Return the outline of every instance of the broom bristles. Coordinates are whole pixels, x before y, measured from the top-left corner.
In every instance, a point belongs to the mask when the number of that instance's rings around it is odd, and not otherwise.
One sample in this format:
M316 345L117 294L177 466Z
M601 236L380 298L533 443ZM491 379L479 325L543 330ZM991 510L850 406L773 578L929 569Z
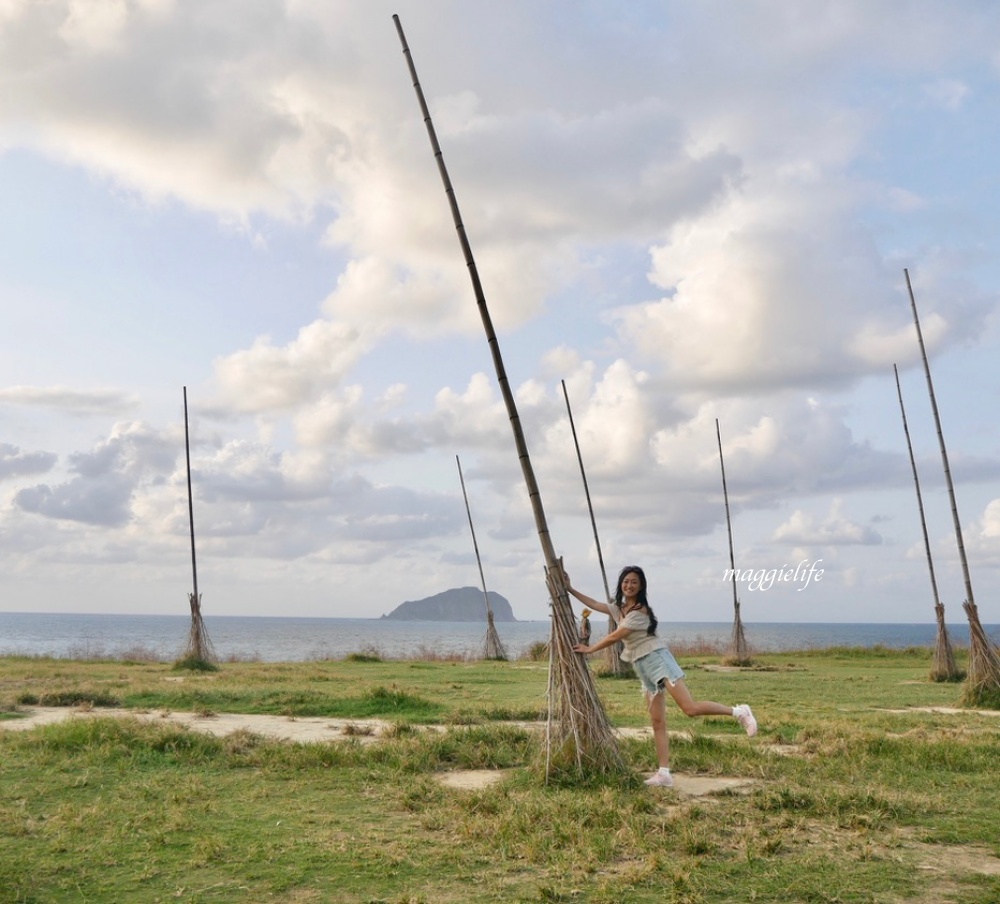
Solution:
M550 652L549 712L547 770L573 765L577 772L620 772L625 768L613 731L590 676L585 658L572 649L579 641L567 592L548 570L546 578L552 601L552 626Z
M493 612L490 609L487 614L487 630L484 645L484 657L489 660L505 661L509 658L495 625Z
M746 640L744 629L740 613L740 604L738 600L734 602L734 622L731 636L730 649L730 654L726 661L728 665L745 666L752 664L749 646Z
M187 660L192 660L216 664L218 659L201 614L200 599L192 593L188 594L192 617L191 627L189 632L188 641L183 658Z
M968 601L962 603L969 622L970 634L969 659L965 697L967 702L977 704L990 700L1000 700L1000 656L995 646L989 638L980 622L976 605Z
M956 663L945 620L943 603L938 602L935 606L937 629L932 665L930 676L931 680L941 682L960 680L965 675L959 669Z

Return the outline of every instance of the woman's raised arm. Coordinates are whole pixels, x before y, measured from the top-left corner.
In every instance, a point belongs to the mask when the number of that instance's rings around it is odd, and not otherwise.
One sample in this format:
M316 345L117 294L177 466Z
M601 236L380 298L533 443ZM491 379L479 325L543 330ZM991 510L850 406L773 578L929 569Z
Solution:
M564 584L569 594L589 608L603 613L607 615L611 614L609 605L605 602L601 602L582 593L573 588L564 568L563 573Z

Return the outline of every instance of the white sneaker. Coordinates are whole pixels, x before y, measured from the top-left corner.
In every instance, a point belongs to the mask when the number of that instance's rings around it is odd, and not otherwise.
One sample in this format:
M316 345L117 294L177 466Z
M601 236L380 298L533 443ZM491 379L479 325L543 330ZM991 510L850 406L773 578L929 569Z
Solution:
M746 732L749 737L753 737L757 732L757 722L748 704L741 704L733 708L733 715L739 722Z
M650 786L671 787L675 784L672 775L668 773L663 773L658 771L652 776L644 781L645 785Z

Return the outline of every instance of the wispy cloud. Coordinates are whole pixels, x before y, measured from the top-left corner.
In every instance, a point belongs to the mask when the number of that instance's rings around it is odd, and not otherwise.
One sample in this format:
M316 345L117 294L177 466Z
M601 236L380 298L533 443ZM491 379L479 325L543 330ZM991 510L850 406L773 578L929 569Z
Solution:
M796 510L788 519L775 530L773 540L791 546L806 546L880 545L884 541L880 533L870 526L858 523L842 513L842 500L835 500L830 511L826 517L818 519L800 510Z
M0 387L0 405L7 404L46 409L74 416L101 416L126 414L136 409L140 403L137 396L115 390L79 390L63 386L45 387L22 386Z
M45 452L24 452L16 446L6 443L0 443L0 480L13 477L43 474L50 470L57 461L58 456L53 453Z

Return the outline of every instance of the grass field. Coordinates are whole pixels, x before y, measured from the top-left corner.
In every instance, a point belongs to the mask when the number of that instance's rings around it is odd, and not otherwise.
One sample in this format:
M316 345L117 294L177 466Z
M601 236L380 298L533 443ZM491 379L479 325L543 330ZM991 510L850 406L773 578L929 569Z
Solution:
M731 719L688 719L668 703L674 773L750 779L745 789L697 797L643 786L640 779L655 765L651 738L622 738L622 750L634 773L611 781L542 781L540 731L517 723L537 720L545 711L546 663L422 662L225 663L217 673L177 673L167 664L0 657L0 902L328 902L402 904L494 901L511 902L981 902L1000 900L1000 714L930 710L957 707L961 686L928 682L930 650L842 650L761 655L753 670L719 670L719 656L679 655L695 697L752 704L762 727L751 741ZM331 743L284 743L243 731L221 738L155 721L92 716L106 705L143 712L247 713L391 721L389 736L373 743L360 732ZM597 679L611 721L622 729L647 725L636 680ZM38 704L91 710L90 717L22 731L1 730ZM476 791L448 787L439 777L459 769L503 770L501 782Z

